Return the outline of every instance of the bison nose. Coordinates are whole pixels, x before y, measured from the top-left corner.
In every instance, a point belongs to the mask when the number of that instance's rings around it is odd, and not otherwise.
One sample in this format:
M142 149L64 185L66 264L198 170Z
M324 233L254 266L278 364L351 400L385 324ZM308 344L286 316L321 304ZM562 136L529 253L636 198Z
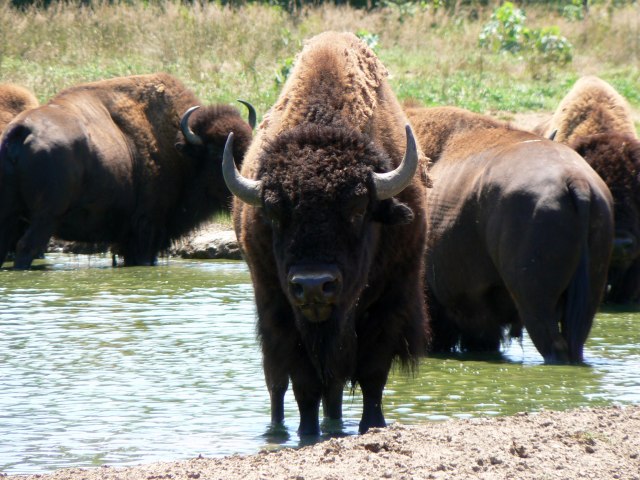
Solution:
M342 277L337 267L330 265L324 266L302 267L296 266L291 268L288 275L289 289L291 296L298 305L323 304L330 304L335 303L342 287Z

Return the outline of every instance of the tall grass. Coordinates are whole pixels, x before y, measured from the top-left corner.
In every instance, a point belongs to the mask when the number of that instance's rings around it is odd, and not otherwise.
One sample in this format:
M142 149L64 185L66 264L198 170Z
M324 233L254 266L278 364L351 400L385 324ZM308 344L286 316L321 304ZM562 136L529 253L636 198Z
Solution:
M235 102L236 98L248 99L262 113L275 101L287 65L300 49L305 38L328 29L363 32L378 39L376 51L391 73L391 83L401 99L414 99L427 105L457 105L477 111L506 110L516 112L535 110L552 110L576 79L583 74L596 74L612 83L636 108L640 108L640 9L634 5L615 9L594 6L585 20L572 21L545 6L526 6L527 21L531 27L556 25L574 46L574 60L567 65L537 64L529 58L483 50L478 45L478 36L496 4L485 7L460 7L454 15L415 4L395 5L367 12L344 6L322 6L303 9L293 16L276 7L251 3L234 7L211 3L183 3L176 0L137 2L54 3L48 8L14 9L8 0L0 0L0 81L22 84L33 90L43 102L62 89L77 83L124 75L166 71L179 77L205 102Z

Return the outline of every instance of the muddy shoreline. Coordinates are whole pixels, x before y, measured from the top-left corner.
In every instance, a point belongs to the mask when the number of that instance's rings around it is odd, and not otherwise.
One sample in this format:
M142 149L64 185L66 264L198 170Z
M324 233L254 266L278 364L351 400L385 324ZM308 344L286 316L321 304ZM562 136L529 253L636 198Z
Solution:
M511 416L449 421L410 426L395 424L383 429L374 429L367 434L333 439L298 449L288 448L273 452L264 451L253 455L236 455L220 458L198 457L186 460L159 462L130 467L68 468L46 474L28 475L0 475L3 480L110 480L265 479L326 480L387 478L398 479L515 479L523 480L548 479L640 480L640 405L629 405L621 407L585 408L561 412L522 413Z

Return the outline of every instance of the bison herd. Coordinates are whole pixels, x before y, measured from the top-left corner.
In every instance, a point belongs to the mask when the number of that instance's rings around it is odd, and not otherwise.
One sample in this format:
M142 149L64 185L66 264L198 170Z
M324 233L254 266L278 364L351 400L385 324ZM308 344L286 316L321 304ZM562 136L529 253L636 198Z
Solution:
M257 327L274 426L284 421L284 396L290 382L300 413L299 434L319 434L319 407L326 419L341 419L343 386L359 384L364 399L359 432L385 425L381 396L394 359L411 369L425 352L498 351L502 343L527 332L546 363L582 363L583 348L600 302L634 303L640 301L640 147L629 105L610 85L594 76L579 80L550 119L531 132L455 107L421 108L401 105L387 82L387 70L368 46L351 33L324 32L305 43L278 98L253 134L256 115L250 104L248 122L236 108L226 105L204 106L178 79L166 74L131 76L73 86L39 107L32 93L13 85L0 85L0 264L13 254L14 268L27 269L52 236L71 241L108 243L125 265L154 265L158 255L215 213L231 209L235 232L251 274L257 309Z

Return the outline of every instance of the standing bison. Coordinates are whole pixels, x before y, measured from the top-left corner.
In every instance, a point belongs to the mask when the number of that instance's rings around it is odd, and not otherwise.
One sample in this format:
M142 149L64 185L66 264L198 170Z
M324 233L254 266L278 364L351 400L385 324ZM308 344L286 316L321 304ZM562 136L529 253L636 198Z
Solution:
M181 116L199 100L181 82L169 75L163 73L119 78L76 86L63 91L43 106L24 112L14 119L3 134L0 145L0 265L10 249L16 252L14 266L20 269L29 268L35 255L44 249L51 235L70 241L110 243L113 251L124 258L125 265L154 265L159 253L217 211L228 207L230 195L222 181L221 158L228 131L234 131L239 138L233 153L241 159L251 139L251 129L236 110L227 107L206 109L193 113L190 126L183 121L186 139L179 127ZM194 138L198 144L190 145Z
M425 176L414 174L424 163L404 114L386 80L387 71L370 49L352 34L327 32L312 38L300 53L283 91L259 128L243 164L241 175L235 168L230 148L235 140L230 136L224 158L225 180L236 197L233 212L236 234L250 269L255 292L265 377L271 400L271 419L274 426L284 421L284 398L290 379L300 414L299 434L319 434L319 405L322 400L325 419L341 419L343 385L348 381L360 385L363 396L363 411L359 431L386 425L381 407L383 389L394 357L411 366L423 351L427 328L423 284L423 260L426 230L425 215Z
M39 104L37 98L27 89L18 85L5 83L7 84L0 84L0 133L1 135L9 122L22 111L37 107Z
M537 133L546 134L557 130L556 140L565 143L582 155L607 184L614 198L615 238L613 253L608 275L608 289L603 300L614 303L636 303L640 301L640 141L637 136L630 107L624 98L608 83L594 76L588 76L580 79L561 102L550 120L536 129Z
M612 241L612 200L606 185L581 157L568 147L523 131L514 130L501 123L460 109L443 107L427 109L412 109L407 112L424 152L434 161L429 174L434 184L428 195L427 288L433 335L432 348L436 351L449 352L459 348L464 351L497 351L505 338L519 337L524 326L546 363L582 362L585 343L604 288Z

